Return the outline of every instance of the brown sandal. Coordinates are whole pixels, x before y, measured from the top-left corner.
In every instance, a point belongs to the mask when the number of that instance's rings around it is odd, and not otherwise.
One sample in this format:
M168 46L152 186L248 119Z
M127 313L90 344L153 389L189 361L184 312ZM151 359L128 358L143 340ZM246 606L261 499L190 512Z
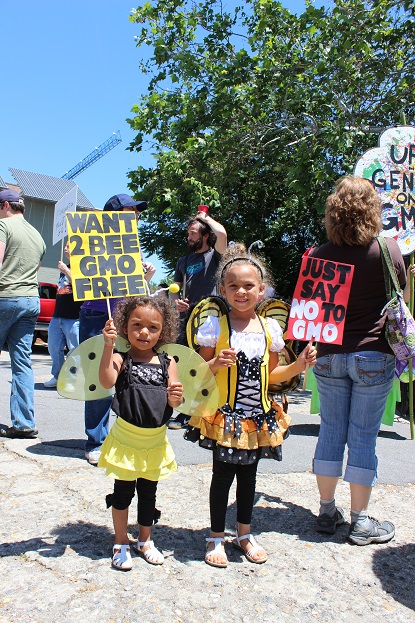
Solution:
M261 558L257 559L254 558L253 555L263 548L258 544L252 534L243 535L239 537L237 533L236 536L232 543L235 548L242 551L248 561L257 564L264 564L267 560L267 554ZM240 542L246 538L250 543L253 546L247 550L244 549Z

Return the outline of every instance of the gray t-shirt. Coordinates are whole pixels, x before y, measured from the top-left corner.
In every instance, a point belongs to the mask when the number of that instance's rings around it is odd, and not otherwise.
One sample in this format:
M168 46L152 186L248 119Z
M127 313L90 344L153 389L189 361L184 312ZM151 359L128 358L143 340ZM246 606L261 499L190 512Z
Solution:
M2 266L0 270L0 297L39 296L38 289L38 279L37 275L38 267L46 251L46 245L38 231L23 218L18 216L0 219L0 242L4 242L6 246Z
M179 259L176 268L174 276L174 281L180 283L185 284L184 298L188 299L190 305L197 303L204 298L215 294L215 275L221 256L215 249L209 249L202 253L191 253Z

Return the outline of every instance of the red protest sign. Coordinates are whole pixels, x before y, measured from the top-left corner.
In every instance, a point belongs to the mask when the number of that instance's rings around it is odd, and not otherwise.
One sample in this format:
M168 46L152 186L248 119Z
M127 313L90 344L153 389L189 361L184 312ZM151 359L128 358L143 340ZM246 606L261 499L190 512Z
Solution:
M302 259L300 272L291 306L287 332L287 339L338 344L342 344L345 318L354 270L354 266L313 257L305 254Z

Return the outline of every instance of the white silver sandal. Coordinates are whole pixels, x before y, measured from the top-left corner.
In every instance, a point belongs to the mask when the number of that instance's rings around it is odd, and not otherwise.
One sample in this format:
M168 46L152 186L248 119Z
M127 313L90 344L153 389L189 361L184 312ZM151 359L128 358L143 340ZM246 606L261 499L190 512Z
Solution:
M227 567L228 563L226 552L221 549L225 547L225 541L223 537L210 537L205 539L207 545L210 543L214 543L215 546L212 550L206 551L205 558L205 562L212 567L225 568ZM207 558L213 554L218 554L223 557L224 562L216 562L212 561Z
M113 568L124 571L128 571L132 569L132 561L130 551L130 546L123 544L115 544L113 547L113 554L111 563Z
M133 546L136 552L146 560L149 564L158 565L163 564L164 560L164 555L160 551L156 549L152 540L142 542L138 542ZM142 548L147 545L150 546L144 552Z

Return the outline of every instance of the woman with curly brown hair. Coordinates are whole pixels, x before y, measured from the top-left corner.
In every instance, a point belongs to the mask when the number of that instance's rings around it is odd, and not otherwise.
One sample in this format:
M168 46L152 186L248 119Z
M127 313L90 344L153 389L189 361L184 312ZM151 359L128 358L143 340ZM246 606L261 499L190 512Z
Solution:
M166 423L172 415L172 409L182 403L183 385L179 382L176 362L165 353L156 351L162 344L175 341L177 333L177 311L161 297L135 297L125 299L117 306L114 318L107 321L103 330L104 340L104 349L100 364L99 376L101 384L106 388L116 387L112 407L118 417L102 446L98 466L106 468L107 475L115 479L113 494L107 496L107 507L111 506L115 533L115 544L113 549L112 566L123 571L130 570L132 566L127 528L129 506L137 490L139 537L136 550L150 564L162 564L164 560L163 554L156 549L151 538L152 525L157 521L159 514L155 507L157 483L175 472L177 468L173 451L166 437ZM117 333L128 339L130 346L127 354L113 353Z
M343 472L343 459L346 443L349 450L343 479L350 484L351 506L351 524L348 536L349 541L358 545L386 542L393 538L395 529L391 521L380 522L368 516L368 506L372 489L377 477L376 441L387 397L392 386L395 366L395 358L385 338L384 325L386 318L380 314L387 301L380 249L377 237L382 230L381 205L379 195L368 180L354 177L344 177L337 183L334 193L328 197L326 204L326 229L329 242L311 251L310 256L355 266L345 321L343 343L339 345L319 343L317 349L317 362L314 369L321 403L321 425L313 463L320 495L320 511L317 520L317 531L334 535L337 526L344 522L343 510L335 505L335 491L338 480ZM388 237L387 241L401 286L405 287L406 279L405 266L396 240Z

